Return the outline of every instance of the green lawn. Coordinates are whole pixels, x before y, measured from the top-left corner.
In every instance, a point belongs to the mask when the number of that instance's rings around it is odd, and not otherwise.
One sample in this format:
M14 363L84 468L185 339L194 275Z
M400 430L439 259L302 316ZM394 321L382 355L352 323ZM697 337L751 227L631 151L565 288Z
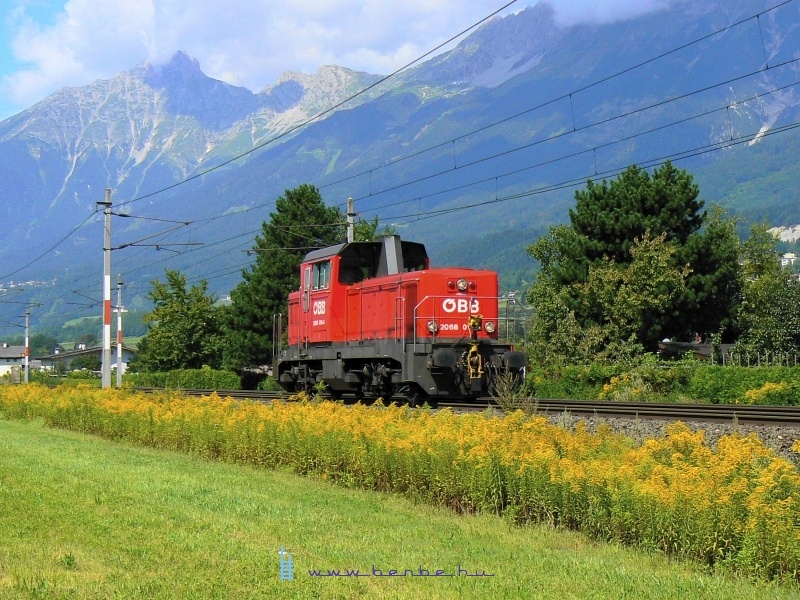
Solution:
M0 420L0 597L5 598L605 598L800 598L796 589L770 587L701 573L697 568L615 546L592 543L580 535L541 527L518 528L491 516L460 516L386 495L350 490L284 473L202 461L186 455L140 448L30 423ZM388 574L389 569L457 573L458 568L493 573L494 577L375 577L372 568ZM280 581L278 551L282 545L292 554L294 580ZM308 570L357 569L369 577L312 577Z

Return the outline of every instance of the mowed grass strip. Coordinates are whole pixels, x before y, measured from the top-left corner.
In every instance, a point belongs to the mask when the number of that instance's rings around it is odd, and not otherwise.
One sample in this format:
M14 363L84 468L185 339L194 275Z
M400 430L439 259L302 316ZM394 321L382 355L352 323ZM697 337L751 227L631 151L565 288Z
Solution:
M591 543L577 533L551 530L545 526L515 527L494 516L461 516L387 495L347 489L289 474L205 461L186 455L130 446L76 433L50 429L38 423L0 421L0 598L447 598L800 598L797 589L749 582L701 573L698 568L611 545ZM293 555L293 581L280 581L278 550L282 545ZM373 568L384 574L440 570L454 577L374 576ZM308 573L353 570L368 577L316 577ZM494 577L457 576L459 566L470 573L484 572Z

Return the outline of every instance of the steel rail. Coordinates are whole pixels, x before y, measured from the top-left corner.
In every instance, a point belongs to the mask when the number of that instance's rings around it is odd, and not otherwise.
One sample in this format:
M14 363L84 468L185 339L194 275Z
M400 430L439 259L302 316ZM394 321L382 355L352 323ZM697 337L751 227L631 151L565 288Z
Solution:
M568 412L577 415L586 415L606 417L620 417L696 421L757 423L775 425L800 425L800 407L790 406L680 403L682 404L637 402L589 401L550 399L540 399L532 404L537 412L547 414Z
M181 393L187 396L201 397L216 394L221 398L244 399L251 399L255 401L263 401L287 399L291 394L281 391L238 390L191 389L189 388L170 388L148 387L133 387L131 391L150 394L168 391Z

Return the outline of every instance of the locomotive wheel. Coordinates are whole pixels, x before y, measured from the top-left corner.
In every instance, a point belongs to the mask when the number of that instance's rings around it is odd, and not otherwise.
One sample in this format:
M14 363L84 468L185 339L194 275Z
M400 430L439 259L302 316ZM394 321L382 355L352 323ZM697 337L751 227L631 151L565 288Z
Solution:
M403 391L402 394L406 399L410 408L415 408L426 401L427 395L416 385L413 384Z

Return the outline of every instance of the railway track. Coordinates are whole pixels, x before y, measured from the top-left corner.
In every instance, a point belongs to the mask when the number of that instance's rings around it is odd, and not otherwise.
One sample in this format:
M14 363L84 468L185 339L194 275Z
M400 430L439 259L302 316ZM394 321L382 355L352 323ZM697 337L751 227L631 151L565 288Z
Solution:
M800 407L716 404L684 404L616 402L550 399L540 399L535 406L536 412L551 415L567 412L576 416L594 416L608 418L630 418L717 422L734 422L767 425L800 426ZM290 395L284 392L267 391L216 390L218 396L267 402L273 400L285 399ZM492 397L484 397L468 403L462 402L438 401L438 408L448 407L459 412L479 412L489 408L500 409ZM201 389L183 389L182 393L192 396L203 396L213 394L215 390ZM159 388L135 388L136 392L151 393L163 390ZM398 397L391 400L401 403L406 399ZM355 402L355 398L345 399Z
M607 417L645 418L692 421L723 422L733 422L773 425L791 425L800 426L800 407L720 404L680 404L580 401L541 399L537 407L538 412L549 414L567 411L575 415L593 415Z
M221 397L229 397L233 399L251 399L257 401L284 400L291 395L282 391L235 390L192 389L191 389L184 388L180 389L173 389L172 391L180 392L188 396L208 396L215 393ZM144 393L155 393L165 391L165 388L145 387L136 387L133 391Z

